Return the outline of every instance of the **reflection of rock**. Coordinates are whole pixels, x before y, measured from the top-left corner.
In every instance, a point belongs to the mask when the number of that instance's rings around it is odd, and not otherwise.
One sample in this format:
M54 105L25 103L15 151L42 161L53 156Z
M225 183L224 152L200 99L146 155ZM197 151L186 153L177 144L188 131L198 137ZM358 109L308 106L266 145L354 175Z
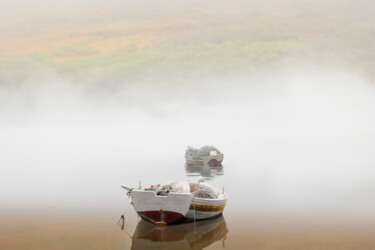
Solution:
M138 224L133 236L131 249L135 250L142 249L176 249L180 250L193 248L196 249L202 249L219 240L224 240L228 230L223 216L211 220L199 221L195 223L195 230L194 227L194 223L188 223L163 227L157 226L142 219Z
M222 175L224 174L223 167L222 165L216 166L210 166L207 164L200 165L196 164L186 164L185 166L185 170L188 176L194 176L199 175L208 179L214 178L216 176Z

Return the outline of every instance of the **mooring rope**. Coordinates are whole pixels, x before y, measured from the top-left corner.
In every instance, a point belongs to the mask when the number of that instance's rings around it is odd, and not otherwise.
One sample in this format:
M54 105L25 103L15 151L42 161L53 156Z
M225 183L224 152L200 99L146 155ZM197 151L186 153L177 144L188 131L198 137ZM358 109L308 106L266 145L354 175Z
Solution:
M132 237L127 231L125 228L125 215L128 210L129 209L131 204L133 203L131 201L129 205L123 214L121 216L117 223L117 224L121 226L121 230L125 231L128 236L132 239ZM122 222L120 225L121 220Z
M116 223L119 225L121 224L119 224L121 220L124 222L125 222L125 215L129 208L132 203L131 201L130 203L125 211L121 216L118 222Z

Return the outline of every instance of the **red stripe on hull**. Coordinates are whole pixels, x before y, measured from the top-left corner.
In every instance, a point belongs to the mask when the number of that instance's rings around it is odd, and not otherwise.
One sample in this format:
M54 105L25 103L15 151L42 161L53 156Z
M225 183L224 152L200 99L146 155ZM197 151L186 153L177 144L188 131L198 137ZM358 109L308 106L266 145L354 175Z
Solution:
M165 223L166 224L170 224L175 223L181 221L185 218L184 215L181 214L176 212L168 211L141 211L143 212L138 212L139 215L156 224L161 224Z

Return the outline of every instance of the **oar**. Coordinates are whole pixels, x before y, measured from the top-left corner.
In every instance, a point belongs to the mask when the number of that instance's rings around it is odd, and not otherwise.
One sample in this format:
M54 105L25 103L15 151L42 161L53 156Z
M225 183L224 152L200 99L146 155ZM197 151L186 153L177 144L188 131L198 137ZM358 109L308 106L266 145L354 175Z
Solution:
M131 191L131 188L126 187L125 185L122 185L120 186L128 191Z

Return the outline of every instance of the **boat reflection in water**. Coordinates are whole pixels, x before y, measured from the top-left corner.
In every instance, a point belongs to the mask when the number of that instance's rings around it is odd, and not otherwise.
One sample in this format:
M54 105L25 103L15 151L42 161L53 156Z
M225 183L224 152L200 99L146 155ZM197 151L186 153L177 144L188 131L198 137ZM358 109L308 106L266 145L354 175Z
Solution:
M228 230L223 216L220 216L214 219L199 221L195 223L188 223L163 227L157 226L154 224L144 220L140 220L135 231L133 236L131 249L135 250L142 249L202 249L212 244L217 241L222 240L224 247L224 242Z
M202 179L208 180L212 179L216 177L224 175L223 167L221 164L217 166L210 166L207 164L200 165L198 164L186 164L185 167L185 169L187 176L200 176L204 178Z

